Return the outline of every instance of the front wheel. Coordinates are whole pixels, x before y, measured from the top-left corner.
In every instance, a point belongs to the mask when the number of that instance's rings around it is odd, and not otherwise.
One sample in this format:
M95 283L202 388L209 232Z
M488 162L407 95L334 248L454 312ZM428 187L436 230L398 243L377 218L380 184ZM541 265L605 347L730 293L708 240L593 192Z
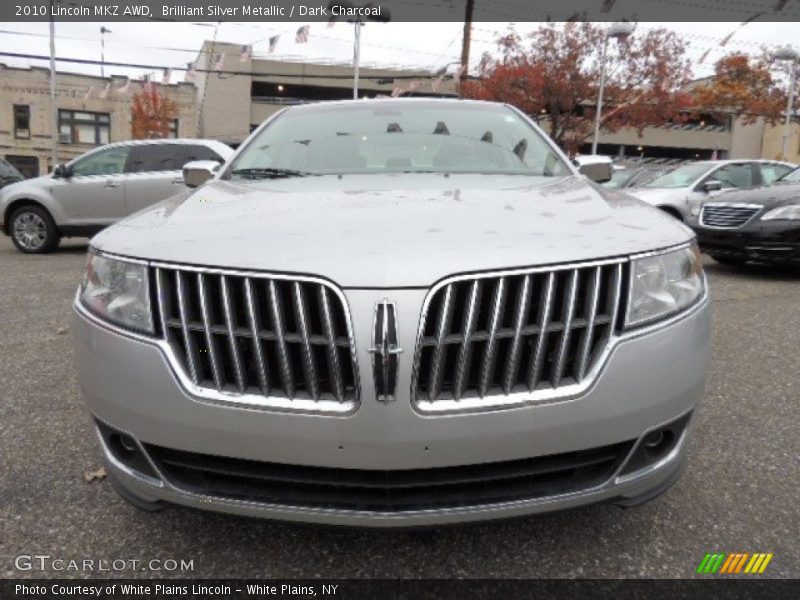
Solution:
M30 205L19 208L12 214L9 224L9 229L13 243L22 253L37 254L52 252L59 245L60 235L52 218L46 210L38 206Z

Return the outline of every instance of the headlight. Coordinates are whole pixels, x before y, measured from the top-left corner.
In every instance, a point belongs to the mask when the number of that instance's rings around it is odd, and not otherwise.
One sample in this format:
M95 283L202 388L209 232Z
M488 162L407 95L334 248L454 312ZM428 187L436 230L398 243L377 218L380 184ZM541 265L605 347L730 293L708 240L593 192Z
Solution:
M697 246L693 245L676 251L634 259L631 265L630 290L625 323L627 328L658 320L677 313L693 304L704 292L704 281L701 258Z
M114 259L90 251L88 256L86 272L81 286L80 300L91 312L104 319L127 328L148 332L154 332L150 306L149 284L146 264Z
M800 220L800 204L793 204L776 208L769 211L762 216L760 220Z

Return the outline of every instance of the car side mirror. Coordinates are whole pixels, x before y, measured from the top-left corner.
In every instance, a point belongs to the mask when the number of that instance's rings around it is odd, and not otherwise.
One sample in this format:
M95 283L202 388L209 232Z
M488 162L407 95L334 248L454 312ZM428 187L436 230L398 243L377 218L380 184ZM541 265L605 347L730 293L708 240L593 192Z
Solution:
M71 168L64 164L58 164L54 169L53 176L57 178L69 178L72 176L72 172Z
M703 187L704 192L711 192L718 191L722 190L723 186L721 181L712 179L704 182Z
M183 176L186 187L195 188L199 187L209 180L213 178L220 165L218 162L210 160L200 160L187 163L183 166Z
M595 183L604 183L610 181L612 178L612 171L613 171L611 163L601 162L593 163L580 165L578 170L583 175Z

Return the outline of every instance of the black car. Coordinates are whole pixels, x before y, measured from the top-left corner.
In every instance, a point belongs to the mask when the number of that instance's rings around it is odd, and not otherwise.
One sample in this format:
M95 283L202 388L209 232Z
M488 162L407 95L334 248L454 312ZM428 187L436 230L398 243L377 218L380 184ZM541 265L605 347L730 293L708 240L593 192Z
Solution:
M0 158L0 188L15 182L22 181L24 177L16 168L4 159Z
M702 204L698 214L688 218L687 223L696 232L701 250L722 264L740 265L748 261L775 264L800 263L800 169L799 167L771 185L728 192L717 200L711 200Z

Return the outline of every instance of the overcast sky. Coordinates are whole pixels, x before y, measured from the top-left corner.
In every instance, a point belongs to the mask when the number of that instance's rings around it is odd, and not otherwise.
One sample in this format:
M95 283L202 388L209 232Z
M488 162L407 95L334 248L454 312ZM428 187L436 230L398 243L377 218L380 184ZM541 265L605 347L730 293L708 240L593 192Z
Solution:
M218 41L254 45L255 56L267 56L268 37L278 34L282 35L273 58L283 58L347 62L352 60L353 27L343 22L329 29L324 23L312 23L308 44L296 44L293 37L299 23L171 23L117 23L108 26L113 32L106 35L106 61L181 67L194 59L203 41L215 37ZM463 25L459 23L370 23L362 28L362 64L374 63L384 66L440 67L459 58ZM696 76L708 75L716 58L731 50L758 52L763 45L774 48L796 38L798 23L764 23L754 22L740 28L737 23L661 23L686 37ZM100 60L100 23L56 23L56 55ZM13 52L47 55L49 51L48 23L0 23L0 49ZM493 50L496 34L507 29L509 23L476 23L473 30L472 63L476 64L483 52ZM61 63L58 70L100 75L100 67ZM13 66L47 65L46 61L31 61L0 56L0 62ZM143 70L108 66L105 73L141 77ZM719 48L719 41L733 30L737 30L726 48ZM518 23L517 30L523 32L536 27L537 23ZM695 64L707 48L713 49L702 65ZM643 23L639 27L655 27L657 24ZM177 72L174 81L182 76ZM235 68L230 61L227 68Z

